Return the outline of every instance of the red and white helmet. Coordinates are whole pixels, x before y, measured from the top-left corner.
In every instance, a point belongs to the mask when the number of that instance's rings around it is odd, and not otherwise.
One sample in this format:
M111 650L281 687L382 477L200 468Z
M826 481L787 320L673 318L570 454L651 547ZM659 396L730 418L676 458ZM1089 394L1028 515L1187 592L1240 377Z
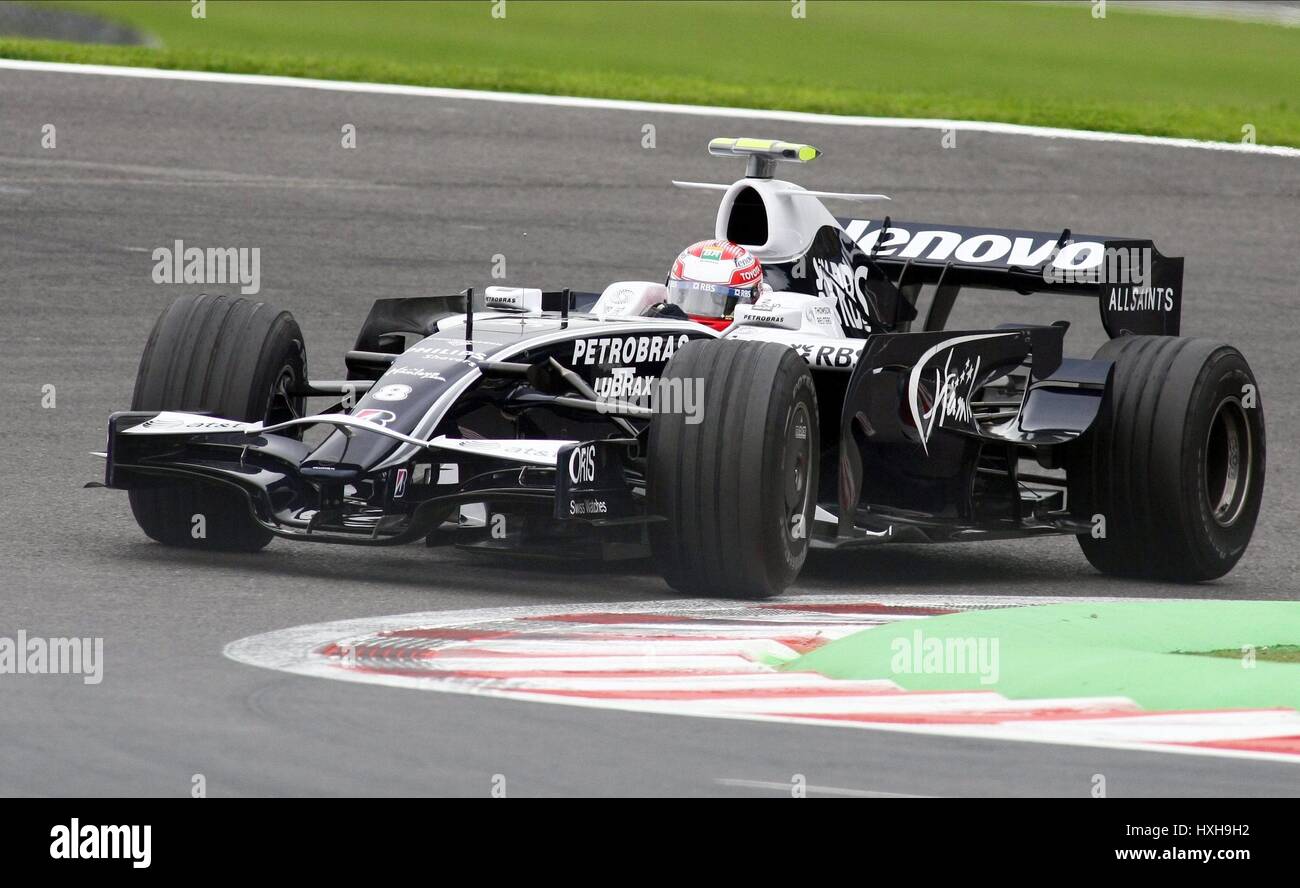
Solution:
M744 246L725 240L712 239L695 243L680 253L667 280L668 302L681 308L691 319L721 330L729 326L737 303L751 303L757 300L761 291L763 272L761 264Z

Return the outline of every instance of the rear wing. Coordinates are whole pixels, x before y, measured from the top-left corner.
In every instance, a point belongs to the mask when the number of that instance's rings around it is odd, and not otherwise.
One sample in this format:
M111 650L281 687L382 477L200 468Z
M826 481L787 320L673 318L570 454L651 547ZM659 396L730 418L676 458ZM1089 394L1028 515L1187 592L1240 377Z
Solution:
M932 284L936 287L924 330L943 330L960 288L1010 289L1020 293L1065 293L1097 297L1103 326L1111 338L1124 334L1179 335L1184 258L1161 255L1151 240L1101 235L1074 234L1069 230L1048 232L892 221L887 217L883 220L840 218L836 220L914 305L922 285Z

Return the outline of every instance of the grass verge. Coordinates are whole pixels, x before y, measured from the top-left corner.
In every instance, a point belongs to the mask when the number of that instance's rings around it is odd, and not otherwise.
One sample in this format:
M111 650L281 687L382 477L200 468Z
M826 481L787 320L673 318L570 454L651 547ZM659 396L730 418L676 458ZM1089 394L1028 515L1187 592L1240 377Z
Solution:
M1242 660L1243 645L1259 652L1289 648L1300 635L1300 603L1273 601L1172 600L1048 605L977 610L885 624L839 639L782 665L783 670L817 672L838 679L890 679L908 690L929 691L985 690L998 692L1013 699L1124 696L1151 710L1300 707L1300 659L1268 659L1258 652L1253 664ZM1186 656L1187 651L1223 651L1225 656Z
M1248 126L1259 143L1300 146L1300 106L1291 87L1300 71L1300 29L1114 10L1094 20L1089 3L1063 7L987 2L807 2L805 19L794 18L789 2L717 3L530 3L507 0L505 18L495 18L490 2L207 2L205 19L194 20L188 0L69 2L55 4L112 18L160 37L162 49L74 45L15 39L0 40L0 57L234 72L865 115L970 119L1239 142Z
M1253 650L1254 659L1258 661L1290 663L1300 663L1300 645L1275 645L1263 647ZM1247 655L1246 651L1239 649L1224 649L1198 652L1184 651L1177 652L1199 656L1216 657L1241 661L1245 659Z

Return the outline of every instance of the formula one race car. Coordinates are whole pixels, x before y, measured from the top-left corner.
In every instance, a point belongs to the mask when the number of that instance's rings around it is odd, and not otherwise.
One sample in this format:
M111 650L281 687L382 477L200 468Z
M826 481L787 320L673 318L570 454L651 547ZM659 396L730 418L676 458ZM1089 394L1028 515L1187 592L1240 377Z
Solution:
M809 549L1075 534L1092 565L1110 574L1189 581L1217 578L1232 569L1251 539L1264 484L1265 436L1259 389L1242 354L1223 342L1179 337L1183 260L1160 255L1150 240L833 217L820 199L866 201L884 196L814 192L773 177L778 161L808 162L820 153L809 146L755 139L717 139L710 153L747 159L746 176L730 185L674 183L723 192L713 242L686 258L708 264L729 254L747 285L757 280L746 254L761 263L762 285L743 290L669 277L720 310L705 323L658 281L621 281L594 292L495 287L455 295L377 300L346 357L347 379L326 381L309 377L303 335L289 313L243 299L186 295L162 312L145 347L130 410L109 417L105 486L128 490L134 517L147 535L169 545L252 551L276 537L379 547L409 542L607 558L651 555L670 586L690 594L759 597L777 594L796 578ZM1002 323L964 331L944 329L961 287L1082 295L1096 300L1109 341L1090 359L1062 357L1067 324ZM324 396L333 406L308 413L306 401ZM914 330L924 287L929 311Z

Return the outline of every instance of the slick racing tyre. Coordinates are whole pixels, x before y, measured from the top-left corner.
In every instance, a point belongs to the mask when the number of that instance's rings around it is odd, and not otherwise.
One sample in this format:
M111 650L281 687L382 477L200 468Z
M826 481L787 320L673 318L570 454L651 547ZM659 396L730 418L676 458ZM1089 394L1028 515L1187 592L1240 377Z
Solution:
M692 341L676 353L663 372L664 391L672 392L679 379L682 387L703 385L699 413L692 417L680 411L657 413L650 425L647 488L650 514L665 518L650 525L651 549L658 568L669 585L682 593L709 597L762 598L778 594L794 580L806 558L818 480L819 415L813 380L805 362L791 348L773 342Z
M302 415L303 399L289 394L306 379L305 346L299 326L288 312L242 298L203 296L181 296L165 309L154 326L141 359L131 409L138 411L202 411L233 420L277 422ZM252 519L247 497L239 490L217 483L169 482L162 486L130 490L130 505L138 525L150 538L168 545L219 550L257 551L269 544L272 535Z
M1258 515L1264 482L1265 428L1258 387L1246 359L1233 347L1211 340L1153 336L1125 336L1103 344L1095 358L1114 362L1113 383L1091 431L1078 441L1068 480L1073 513L1092 521L1094 532L1077 537L1088 560L1101 572L1123 576L1189 582L1212 580L1229 572L1247 548Z

